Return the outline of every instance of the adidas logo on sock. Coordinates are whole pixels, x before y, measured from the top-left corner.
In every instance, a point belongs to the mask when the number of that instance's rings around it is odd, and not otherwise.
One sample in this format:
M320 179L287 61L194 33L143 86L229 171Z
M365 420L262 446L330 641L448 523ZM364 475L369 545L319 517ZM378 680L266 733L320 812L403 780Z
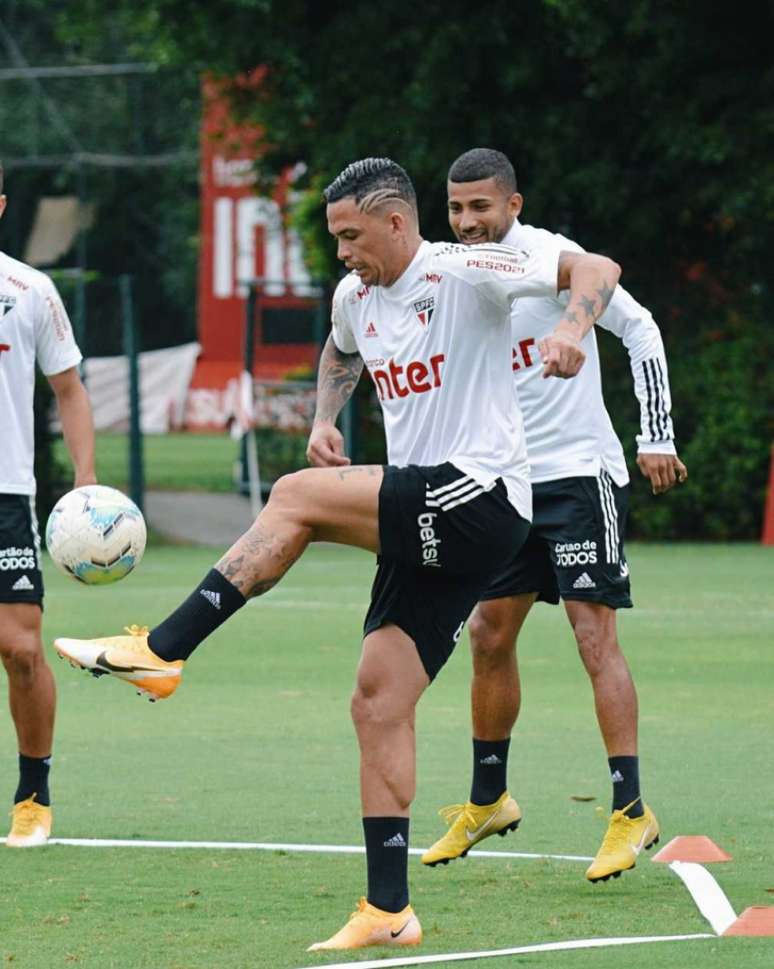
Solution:
M595 582L590 577L586 571L577 578L573 584L573 588L578 589L586 589L595 588L596 586Z
M220 611L220 602L221 598L220 593L209 590L201 590L201 595L210 602L211 605Z
M494 753L489 756L479 761L480 764L485 765L491 766L498 765L502 763L501 759Z
M614 783L623 782L624 778L619 770L615 770L611 776L611 781Z
M383 845L385 847L407 847L406 842L401 833L399 832L391 838L384 842Z
M27 575L22 575L12 586L12 591L26 591L33 590L34 586Z

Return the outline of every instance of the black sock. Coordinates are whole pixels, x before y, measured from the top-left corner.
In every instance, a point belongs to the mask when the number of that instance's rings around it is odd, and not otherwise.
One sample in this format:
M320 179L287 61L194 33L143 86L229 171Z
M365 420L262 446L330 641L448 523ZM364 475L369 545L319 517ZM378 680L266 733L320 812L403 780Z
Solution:
M152 651L167 662L188 659L198 645L245 604L246 600L240 591L216 569L212 569L189 597L165 620L150 632L148 642Z
M474 805L488 805L493 803L505 792L507 785L507 763L510 738L499 741L483 741L473 738L473 776L470 799Z
M18 787L14 797L14 803L18 803L29 798L35 793L35 802L45 806L50 806L50 797L48 783L48 778L51 762L51 756L40 758L29 757L19 753L19 766L20 778Z
M368 883L367 902L384 911L395 913L402 911L409 903L407 872L409 829L409 817L365 817L363 821L367 861Z
M613 787L613 810L622 810L631 804L632 806L626 811L626 815L632 818L641 817L644 812L640 793L639 772L639 760L637 756L616 756L608 759Z

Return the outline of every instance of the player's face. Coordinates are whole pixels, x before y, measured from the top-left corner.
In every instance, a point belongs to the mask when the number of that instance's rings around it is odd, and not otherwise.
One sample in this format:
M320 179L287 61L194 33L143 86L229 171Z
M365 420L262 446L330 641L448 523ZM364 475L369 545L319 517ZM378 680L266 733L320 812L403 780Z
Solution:
M493 177L472 182L447 182L449 223L457 239L464 244L476 244L502 241L520 212L523 202L520 193L506 194Z
M343 262L347 269L354 270L364 284L371 286L377 285L388 286L397 279L404 267L401 261L401 248L402 234L395 220L401 218L395 214L363 213L353 198L349 197L328 205L326 211L329 231L337 241L337 258Z

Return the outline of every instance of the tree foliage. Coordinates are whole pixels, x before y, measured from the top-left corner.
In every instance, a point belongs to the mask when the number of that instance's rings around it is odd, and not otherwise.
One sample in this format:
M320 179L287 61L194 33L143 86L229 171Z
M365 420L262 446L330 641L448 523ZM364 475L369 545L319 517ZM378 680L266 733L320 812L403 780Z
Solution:
M598 0L519 0L515 3L428 0L422 5L351 0L337 5L301 0L115 0L111 17L148 58L184 69L206 69L228 77L265 65L266 77L258 92L234 86L234 111L261 124L266 135L260 173L270 179L289 163L307 164L306 195L296 214L315 265L337 273L319 199L320 188L351 160L368 155L390 155L407 167L417 186L425 236L446 239L444 174L459 153L478 144L499 148L513 158L526 199L525 220L566 233L590 249L609 252L624 266L624 284L653 311L662 328L670 362L678 439L692 476L680 494L657 502L638 499L635 523L641 534L736 537L757 535L771 438L772 388L766 370L773 346L765 311L772 297L769 259L774 233L774 68L769 49L774 13L764 0L709 7L703 0L632 0L627 5ZM636 415L625 352L602 337L607 401L617 426L631 443ZM76 14L58 22L72 42L91 42L104 15L102 0L81 0Z

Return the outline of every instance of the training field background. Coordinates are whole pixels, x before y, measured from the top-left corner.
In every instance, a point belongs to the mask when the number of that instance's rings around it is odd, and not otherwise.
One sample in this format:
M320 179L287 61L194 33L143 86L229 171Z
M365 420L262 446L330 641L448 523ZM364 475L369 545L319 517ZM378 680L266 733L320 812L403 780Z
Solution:
M60 690L53 784L56 837L360 844L356 743L347 712L373 563L366 553L329 546L313 548L272 593L246 607L196 653L174 698L152 706L119 681L93 679L54 658L52 637L118 633L128 622L155 623L193 587L217 556L214 550L154 546L135 574L112 588L82 588L48 567L44 636ZM632 546L629 554L637 608L620 615L621 636L639 688L643 790L662 823L662 845L676 834L707 834L733 855L733 862L711 868L738 913L750 905L774 905L772 646L774 639L771 551L753 546ZM340 928L365 887L364 857L290 852L81 848L56 845L25 852L0 849L0 965L36 969L76 966L91 969L286 969L406 953L393 949L317 955L304 949ZM481 950L588 937L681 934L710 931L678 877L644 855L634 871L596 887L584 881L584 862L471 858L431 871L410 857L412 900L426 932L421 954ZM484 842L482 848L593 856L606 827L596 809L609 810L609 781L588 685L561 610L538 605L527 625L521 646L524 702L511 753L511 789L526 813L518 833ZM437 808L466 798L470 778L467 637L420 705L418 721L418 794L413 810L412 847L425 847L443 831ZM510 966L591 967L772 967L773 939L712 939L586 951L546 953L468 963L498 969ZM8 721L0 742L7 802L13 793L15 746Z

